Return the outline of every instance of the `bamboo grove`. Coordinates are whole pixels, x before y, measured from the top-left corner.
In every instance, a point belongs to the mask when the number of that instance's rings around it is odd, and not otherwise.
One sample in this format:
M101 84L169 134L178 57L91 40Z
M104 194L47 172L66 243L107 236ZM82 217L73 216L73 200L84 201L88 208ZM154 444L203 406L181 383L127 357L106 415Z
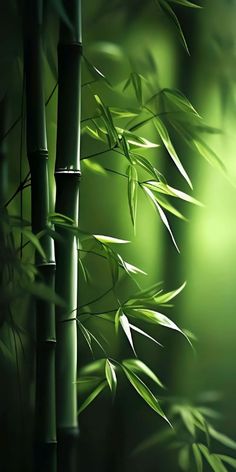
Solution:
M10 2L9 11L17 24L19 33L16 59L20 81L13 94L6 84L1 99L0 201L1 209L0 235L1 245L1 328L8 325L13 345L14 373L22 402L22 371L25 329L33 339L31 374L33 381L33 399L30 404L31 420L30 459L27 470L38 472L74 472L78 470L80 437L78 419L85 409L108 390L115 406L119 383L125 380L159 418L162 442L178 443L177 452L182 470L201 472L208 465L214 472L226 472L227 463L235 468L236 460L229 455L217 454L211 450L209 438L235 450L236 443L213 427L207 411L196 405L180 404L165 398L163 381L139 356L137 338L154 343L158 351L162 345L156 335L161 326L182 335L191 351L193 335L169 318L170 303L185 288L185 282L168 292L159 281L148 287L138 281L146 272L125 259L122 249L129 241L120 237L98 234L95 225L92 232L82 225L79 216L80 181L89 173L99 180L104 178L119 185L127 195L127 210L134 235L138 228L139 205L144 199L153 206L153 218L157 217L176 251L180 253L167 213L184 220L177 203L203 206L192 194L191 178L175 148L176 137L191 151L225 173L225 166L203 138L205 132L215 134L219 131L206 125L186 96L174 88L165 87L160 83L155 60L150 53L140 59L145 74L139 74L139 60L134 60L128 77L115 87L105 75L92 64L82 48L82 20L84 4L79 0L26 0ZM199 9L198 5L185 0L158 0L150 7L167 16L187 54L188 46L172 3L183 8ZM11 134L18 125L20 129L20 181L12 194L7 185L6 172L12 170L8 146L12 152ZM168 181L158 166L158 154L163 147L177 177L190 191L181 190ZM48 107L53 103L53 122L57 132L51 149L51 142ZM96 272L96 260L103 261L105 274L102 293L97 292L102 274ZM124 341L127 358L119 347L114 350L106 336ZM12 101L17 92L20 106L20 117L12 117ZM136 455L149 448L154 440L146 438L134 451ZM91 353L93 361L81 363L83 343ZM3 331L0 347L3 357L10 358ZM17 319L18 301L24 314L22 323ZM26 195L30 196L31 203L24 214ZM124 2L114 2L113 7L125 8ZM127 281L128 293L122 289L123 280ZM155 139L150 137L150 125ZM105 98L110 94L111 105ZM101 2L102 10L107 2Z

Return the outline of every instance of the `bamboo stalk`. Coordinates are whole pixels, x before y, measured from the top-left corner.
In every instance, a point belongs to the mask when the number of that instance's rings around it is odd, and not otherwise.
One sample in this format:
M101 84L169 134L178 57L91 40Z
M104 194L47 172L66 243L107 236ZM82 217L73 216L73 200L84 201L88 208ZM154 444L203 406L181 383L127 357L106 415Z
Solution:
M42 24L42 0L28 1L26 3L26 33L24 53L25 59L27 134L27 153L30 167L32 188L31 197L32 229L35 234L44 229L47 223L49 208L49 190L48 159L43 72L43 54L41 30ZM53 303L41 300L36 302L36 338L37 342L36 357L36 389L35 412L35 459L34 470L41 472L56 472L56 426L55 395L55 349L56 345L55 326L55 308ZM47 235L40 239L46 258L36 254L36 264L40 277L48 287L54 290L55 268L54 245L52 238Z
M58 49L58 110L57 133L57 144L55 174L57 192L56 193L56 211L71 218L77 223L78 219L79 201L80 155L80 125L81 103L81 62L82 50L81 27L81 7L80 0L69 0L64 2L65 9L69 20L66 24L61 22L60 29L60 37ZM76 385L77 367L77 325L76 321L78 281L78 259L77 242L75 236L57 228L65 242L56 242L56 260L57 264L56 285L56 291L65 299L67 306L66 310L60 307L56 308L57 336L56 372L57 408L58 462L58 472L73 472L76 468L76 448L78 433L77 406L77 389Z

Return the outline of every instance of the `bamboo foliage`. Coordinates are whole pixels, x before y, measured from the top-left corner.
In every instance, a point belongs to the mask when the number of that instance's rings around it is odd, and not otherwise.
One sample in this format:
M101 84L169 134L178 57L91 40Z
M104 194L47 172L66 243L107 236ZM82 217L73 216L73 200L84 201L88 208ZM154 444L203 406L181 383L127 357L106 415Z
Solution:
M81 26L81 10L80 1L65 2L66 13L69 19L69 24L61 21L60 28L60 36L58 50L58 106L57 129L57 141L55 175L56 185L56 211L78 222L79 179L80 175L80 124L81 90L80 67L82 51ZM77 326L76 319L78 282L77 278L78 270L78 261L77 240L75 236L56 226L57 230L64 240L56 243L56 259L57 263L56 284L56 291L62 296L66 303L66 310L58 307L56 311L57 333L56 375L57 395L57 421L58 443L58 471L73 471L75 466L75 457L78 432L77 407L77 389L76 385L77 371Z
M42 37L41 33L42 25L42 10L43 4L41 0L33 2L26 0L25 9L26 32L24 49L26 90L26 110L27 152L31 175L31 198L32 230L36 234L45 229L48 223L49 201L48 153L47 146L44 89ZM36 357L36 392L35 415L35 471L56 472L56 427L55 404L55 347L56 343L55 332L55 308L53 300L36 300L36 340L37 344ZM54 289L55 264L53 239L46 233L41 239L42 253L37 252L35 261L39 279L43 281L48 288Z

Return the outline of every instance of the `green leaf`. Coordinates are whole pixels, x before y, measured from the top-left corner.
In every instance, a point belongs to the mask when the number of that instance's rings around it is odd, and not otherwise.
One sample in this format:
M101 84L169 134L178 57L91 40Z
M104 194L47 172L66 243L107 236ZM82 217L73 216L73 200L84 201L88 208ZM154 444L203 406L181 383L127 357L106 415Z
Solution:
M168 0L171 1L173 3L175 3L186 7L199 9L203 8L201 6L191 2L187 0Z
M141 319L141 320L155 324L161 325L162 326L179 332L187 339L191 346L191 342L184 332L171 320L165 315L156 311L150 309L142 308L129 308L128 313L128 315L137 319Z
M163 10L171 20L174 24L180 37L182 43L184 47L188 54L190 54L182 29L178 19L175 13L168 3L167 4L166 0L158 0L158 2Z
M200 206L204 206L203 204L194 198L189 195L162 182L152 181L148 181L148 182L144 184L154 192L162 193L173 197L178 198L190 203Z
M156 168L143 156L136 154L132 153L132 157L135 162L147 172L152 175L153 178L154 176L154 179L159 179L159 174Z
M220 171L226 172L226 168L222 162L213 150L205 143L198 138L199 139L194 138L196 139L192 139L192 143L195 148L213 167L217 167Z
M209 425L208 429L210 436L225 446L230 448L236 450L236 441L233 440L224 434L221 433L216 430L211 426Z
M79 328L85 339L88 345L91 352L93 353L91 339L90 333L89 332L77 318L77 323Z
M97 103L99 111L100 111L101 115L101 117L106 128L108 133L109 143L110 147L113 147L119 141L118 134L113 122L112 116L108 107L102 102L101 98L97 95L94 96L94 97Z
M163 347L161 343L160 343L154 338L147 333L142 330L139 328L131 324L130 323L130 328L135 331L151 340L157 344L158 345L162 347Z
M184 471L187 472L189 471L190 461L189 447L187 444L180 449L179 454L178 460L180 468Z
M236 469L236 459L226 455L218 454L217 453L217 457L222 461L231 466L235 469Z
M187 182L190 187L191 188L192 188L192 184L190 179L181 162L176 152L172 143L167 129L163 122L159 117L155 117L154 121L153 121L162 141L166 148L170 156L181 174Z
M107 174L106 170L100 164L96 162L92 162L91 160L83 160L83 165L93 172L98 173L96 174L104 175L106 176Z
M123 88L123 92L124 91L131 85L132 85L136 96L136 98L140 106L142 106L142 80L144 80L144 77L139 74L135 72L131 72L130 76L126 82Z
M125 244L130 242L131 241L116 238L109 236L104 235L100 235L94 234L93 237L102 243L105 244Z
M184 94L180 91L176 89L165 88L161 91L167 99L171 102L180 110L184 112L188 112L192 113L198 117L199 118L201 117L200 116L191 103Z
M142 380L135 374L124 366L122 364L122 368L125 374L129 381L138 393L151 408L163 418L170 424L162 409L161 408L159 403L157 399Z
M117 379L114 365L110 361L109 359L106 359L105 368L105 373L108 384L111 391L113 395L115 395L117 386Z
M126 336L133 351L135 355L137 355L136 354L133 342L132 335L129 323L129 321L126 315L121 311L119 317L119 322L122 327L123 330Z
M117 255L122 265L125 270L129 275L134 274L140 273L141 274L146 275L148 274L141 269L137 267L132 264L128 263L128 262L123 260L121 256L118 253Z
M94 373L98 375L98 374L103 375L104 370L105 366L105 361L104 359L100 359L83 366L80 370L81 377L82 376L89 376Z
M86 64L88 70L92 76L93 77L97 80L101 80L102 79L106 81L108 81L107 80L104 74L96 67L91 63L90 63L88 59L83 55L83 58Z
M154 195L154 197L159 205L163 208L178 218L183 220L186 221L188 221L187 220L182 213L179 212L166 198L158 194L159 195Z
M114 117L119 118L130 118L135 117L140 113L134 109L128 108L124 109L116 107L110 107L110 111Z
M144 185L142 185L142 187L151 199L155 206L158 211L159 214L162 221L166 227L177 250L180 253L178 246L176 242L173 234L171 229L167 218L164 212L161 207L158 203L154 195L150 189Z
M134 373L139 373L144 374L154 381L159 387L164 388L164 385L156 375L145 363L138 359L127 359L121 362L127 368Z
M195 443L193 443L192 446L194 458L196 464L197 472L203 472L203 465L202 458L198 445Z
M228 472L219 458L216 454L211 454L208 449L207 447L202 444L198 444L198 446L202 454L209 464L214 472Z
M107 384L106 380L104 380L97 386L81 405L78 411L78 415L87 408L88 405L93 402L100 393L106 388Z
M48 286L43 283L39 282L32 282L28 281L26 286L24 287L25 291L34 296L37 298L41 299L48 302L54 303L59 306L66 307L66 304L64 300L58 295Z
M163 305L165 304L174 298L185 288L186 284L186 282L184 282L181 286L174 290L169 292L161 293L157 295L154 297L155 301L158 305Z
M128 169L128 197L130 212L132 222L134 227L135 227L136 218L137 204L138 183L138 174L135 165L130 165Z
M158 144L151 142L145 138L138 136L131 132L127 130L125 130L121 128L117 128L117 133L118 131L119 135L124 136L130 146L130 149L137 149L141 148L146 149L155 148L159 147L159 144Z
M46 262L47 258L47 257L43 248L38 237L33 233L32 232L32 231L23 228L22 227L21 232L31 243L42 257Z

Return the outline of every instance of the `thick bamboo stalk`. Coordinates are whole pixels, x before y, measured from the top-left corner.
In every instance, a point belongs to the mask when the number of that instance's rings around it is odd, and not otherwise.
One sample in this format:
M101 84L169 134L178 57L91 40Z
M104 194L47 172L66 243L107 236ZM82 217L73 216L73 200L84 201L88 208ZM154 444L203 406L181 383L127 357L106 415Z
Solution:
M58 111L57 134L57 145L55 175L57 192L56 197L56 211L78 221L80 162L80 127L81 87L80 68L82 51L81 36L81 9L80 0L64 1L65 8L72 27L62 23L60 27L60 39L58 49ZM75 236L58 228L65 242L56 242L56 259L57 263L56 290L65 300L67 305L67 310L58 307L56 311L57 341L56 368L57 414L58 458L58 472L73 472L76 467L76 446L78 434L76 377L77 373L77 325L76 321L78 280L78 261L77 242Z
M31 200L32 228L35 234L44 229L47 223L49 208L49 190L48 161L43 72L43 57L41 30L42 22L42 0L27 0L26 5L25 71L26 79L27 141L27 152L31 174ZM56 345L55 326L55 308L53 302L36 301L36 339L37 343L36 362L36 390L35 413L35 461L34 470L41 472L56 472L56 413L55 390L55 349ZM36 264L40 277L47 286L54 288L55 269L54 246L53 241L47 234L40 239L46 258L36 254Z

